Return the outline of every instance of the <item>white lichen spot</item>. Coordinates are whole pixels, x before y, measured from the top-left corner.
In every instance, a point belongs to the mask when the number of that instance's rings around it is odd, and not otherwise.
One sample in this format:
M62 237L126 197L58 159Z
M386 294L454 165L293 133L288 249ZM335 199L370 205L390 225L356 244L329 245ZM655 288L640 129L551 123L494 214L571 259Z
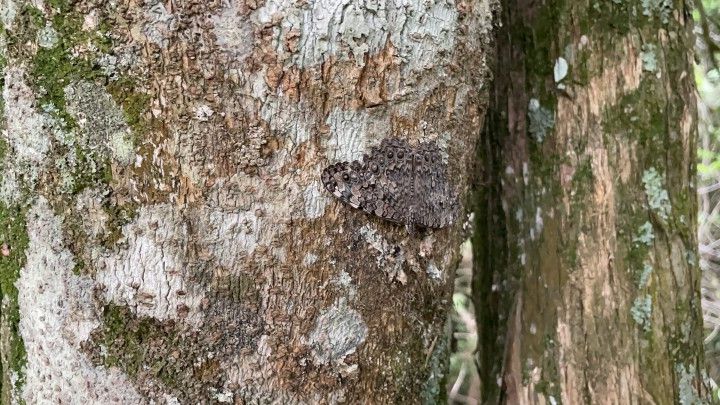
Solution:
M678 362L675 366L675 370L678 380L678 403L682 405L692 405L709 403L706 398L702 398L698 392L697 388L699 380L708 387L717 386L704 369L699 374L694 364L687 366Z
M242 210L226 212L222 210L208 209L200 216L199 226L203 231L200 241L203 245L210 246L215 251L220 265L229 269L236 269L243 257L252 254L262 241L270 241L274 234L266 216L258 216L254 213L259 209L267 213L269 208L261 205L253 205L246 211Z
M318 256L312 253L306 253L303 259L303 265L306 266L310 266L314 264L317 260Z
M37 32L37 42L39 47L46 48L53 48L57 44L58 40L58 33L50 24L46 24L46 26L41 29Z
M583 34L580 38L579 47L579 49L583 49L585 47L589 44L589 39L587 35Z
M167 394L163 394L163 401L164 399L166 405L181 405L181 403L177 397Z
M311 347L314 362L319 365L329 365L343 367L350 366L344 363L345 357L355 352L358 347L364 342L368 332L367 327L359 313L347 305L344 298L339 303L323 310L315 322L315 327L306 340L306 344Z
M536 208L535 221L535 234L536 232L539 236L540 235L542 231L544 226L544 222L542 213L542 209L539 207Z
M351 55L354 56L357 65L361 67L364 63L365 55L369 52L369 47L365 40L370 34L370 28L365 23L365 13L366 9L364 6L361 8L351 3L345 11L342 21L338 30L343 42L349 46Z
M96 9L92 9L92 10L84 15L83 18L82 30L90 32L95 30L99 24L98 12Z
M642 0L643 15L650 17L658 16L663 23L666 24L668 23L672 12L673 5L671 0Z
M427 265L426 271L429 277L437 281L441 281L442 279L442 273L438 267L432 262L431 262Z
M553 71L554 73L554 80L557 84L564 79L567 75L569 66L567 61L564 57L560 57L556 59Z
M136 157L133 140L129 131L118 131L111 134L109 145L112 157L119 163L126 166L134 163Z
M208 121L212 116L215 112L207 105L205 104L201 104L195 107L195 118L200 121Z
M215 399L220 403L233 403L233 400L234 396L231 390L225 390L221 392L217 392L214 396Z
M29 239L26 264L21 270L17 282L20 317L19 328L27 354L27 361L22 399L27 403L141 403L142 399L125 375L116 368L94 367L81 351L81 343L88 339L91 331L99 325L96 309L92 299L93 284L92 279L73 275L74 259L70 252L63 244L62 220L56 216L46 199L40 197L27 214L27 227Z
M326 206L331 201L326 195L320 181L314 181L305 188L303 193L304 209L306 218L311 219L315 219L320 217L324 214Z
M285 97L279 97L272 95L267 95L267 101L263 105L260 112L263 119L269 126L272 131L282 134L288 140L287 144L288 149L292 149L309 140L312 133L311 124L313 110L304 101L296 102ZM259 83L260 86L266 86L263 78Z
M338 284L346 288L348 288L352 287L352 279L350 275L346 272L342 271L338 276L336 280L337 284Z

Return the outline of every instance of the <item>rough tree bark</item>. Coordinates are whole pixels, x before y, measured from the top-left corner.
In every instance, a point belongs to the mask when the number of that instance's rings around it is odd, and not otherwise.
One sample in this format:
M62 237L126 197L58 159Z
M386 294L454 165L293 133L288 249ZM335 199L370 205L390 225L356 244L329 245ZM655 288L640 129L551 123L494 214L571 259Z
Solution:
M2 403L155 402L165 403L234 402L322 403L365 400L377 403L434 401L442 394L449 301L465 216L446 229L410 235L404 229L340 205L322 190L318 177L326 164L360 157L370 146L391 135L417 142L436 139L446 153L455 189L464 196L486 101L491 4L450 0L357 1L353 0L285 1L0 0L0 62L3 71L0 206L0 244Z
M585 2L509 0L503 2L502 27L497 34L497 73L481 149L485 187L479 189L475 244L475 291L480 340L480 362L484 399L488 403L692 403L707 396L704 382L696 226L696 111L691 53L693 42L689 2L674 0Z

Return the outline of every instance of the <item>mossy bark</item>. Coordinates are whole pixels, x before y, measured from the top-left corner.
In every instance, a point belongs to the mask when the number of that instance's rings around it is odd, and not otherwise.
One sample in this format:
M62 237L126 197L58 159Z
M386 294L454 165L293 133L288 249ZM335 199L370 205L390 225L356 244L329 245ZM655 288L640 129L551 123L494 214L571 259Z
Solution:
M695 184L696 114L691 50L693 46L691 11L686 1L629 2L623 1L589 2L506 0L499 21L495 83L480 153L483 183L477 194L474 290L480 335L479 353L484 403L668 403L708 398L703 376L702 330L696 236L696 197Z
M463 200L487 101L488 66L484 63L491 28L489 4L415 1L388 4L362 1L290 2L238 1L51 1L2 0L0 52L3 74L3 138L0 144L0 255L2 402L55 403L174 403L332 403L339 402L410 403L442 401L448 346L448 315L459 245L466 237L462 214L452 227L409 234L404 228L340 205L322 188L319 175L327 164L357 158L386 137L401 137L415 144L435 139L445 152L456 190Z

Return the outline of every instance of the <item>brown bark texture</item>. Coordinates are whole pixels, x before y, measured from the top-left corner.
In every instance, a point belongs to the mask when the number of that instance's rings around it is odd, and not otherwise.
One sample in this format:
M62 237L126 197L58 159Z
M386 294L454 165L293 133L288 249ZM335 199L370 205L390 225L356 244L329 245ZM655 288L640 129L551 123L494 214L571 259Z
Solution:
M0 256L2 403L251 403L410 403L438 401L444 391L448 315L459 244L468 236L463 210L452 227L409 234L406 229L338 203L320 184L321 169L332 163L357 159L385 138L400 137L414 145L434 140L440 147L463 208L487 99L492 6L486 1L227 0L126 0L0 0L3 133L0 142Z
M704 381L696 226L696 104L691 53L693 46L691 9L687 1L590 2L504 0L497 38L498 59L486 127L479 151L483 159L482 177L487 186L479 188L477 204L474 293L480 333L479 362L485 403L658 403L694 403L708 400Z

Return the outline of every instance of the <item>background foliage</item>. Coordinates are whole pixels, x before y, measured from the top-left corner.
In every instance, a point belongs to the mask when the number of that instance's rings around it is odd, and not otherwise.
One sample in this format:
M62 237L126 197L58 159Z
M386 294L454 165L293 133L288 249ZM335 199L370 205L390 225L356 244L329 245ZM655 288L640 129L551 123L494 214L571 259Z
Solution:
M703 315L707 332L705 340L706 359L710 376L716 381L720 381L720 0L704 0L696 2L697 8L694 12L697 36L696 49L696 66L695 73L698 92L699 125L698 162L699 227L698 234L701 267L703 271L702 290Z

